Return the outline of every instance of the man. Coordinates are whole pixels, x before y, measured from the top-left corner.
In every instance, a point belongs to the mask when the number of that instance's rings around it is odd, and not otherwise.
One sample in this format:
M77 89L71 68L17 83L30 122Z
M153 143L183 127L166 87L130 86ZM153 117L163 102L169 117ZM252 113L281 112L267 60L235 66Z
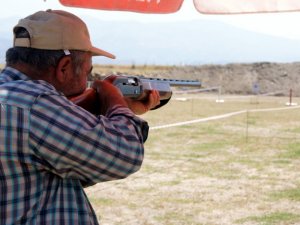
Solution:
M143 145L147 137L148 129L147 123L136 116L133 112L144 113L159 104L159 96L157 92L152 92L147 102L140 102L123 98L118 89L107 80L94 82L93 87L97 92L99 103L99 109L103 115L94 115L68 100L68 97L80 94L86 89L87 77L92 69L91 56L103 56L114 58L112 54L92 46L87 28L84 22L74 15L64 11L52 10L38 12L23 19L14 27L14 45L6 52L6 66L0 75L0 219L0 225L19 224L83 225L98 224L95 214L88 200L83 188L101 182L124 178L138 170L142 164L144 150Z

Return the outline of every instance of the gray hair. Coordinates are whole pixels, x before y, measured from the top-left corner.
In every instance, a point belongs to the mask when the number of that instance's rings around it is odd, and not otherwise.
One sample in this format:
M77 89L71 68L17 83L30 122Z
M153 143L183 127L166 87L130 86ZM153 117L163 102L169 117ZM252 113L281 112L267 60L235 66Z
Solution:
M14 47L7 50L6 55L6 62L7 66L22 62L31 66L37 70L46 71L51 67L56 67L58 64L61 58L65 56L64 51L60 50L45 50L29 48L21 47ZM72 60L72 64L75 74L80 74L82 65L84 62L84 58L83 56L85 52L74 50L72 50L70 56Z

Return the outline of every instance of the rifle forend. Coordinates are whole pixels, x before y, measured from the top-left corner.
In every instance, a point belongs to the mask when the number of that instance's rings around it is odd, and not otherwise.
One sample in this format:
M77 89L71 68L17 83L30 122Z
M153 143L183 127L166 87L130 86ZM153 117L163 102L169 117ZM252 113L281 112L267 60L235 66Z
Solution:
M129 97L138 100L142 100L146 99L148 95L150 90L158 90L160 95L160 103L157 107L151 110L159 108L164 105L170 100L172 95L172 91L171 86L182 87L201 87L201 82L197 80L184 80L172 79L154 78L150 78L134 76L119 76L114 80L113 84L120 89L125 97Z

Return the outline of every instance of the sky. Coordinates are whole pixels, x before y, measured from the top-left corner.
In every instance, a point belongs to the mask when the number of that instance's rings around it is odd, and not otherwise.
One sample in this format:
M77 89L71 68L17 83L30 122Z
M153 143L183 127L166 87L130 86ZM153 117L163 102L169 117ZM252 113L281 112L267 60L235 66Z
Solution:
M5 0L5 10L1 10L0 19L2 20L8 17L16 16L20 18L24 17L38 10L55 9L63 9L71 12L77 15L83 19L87 16L93 16L105 20L130 20L144 22L163 22L189 20L198 20L205 19L219 21L249 30L288 38L298 40L300 40L300 31L299 26L300 16L300 12L286 13L251 14L237 15L204 15L197 12L193 4L192 0L185 0L181 8L178 12L170 14L164 14L160 15L156 14L144 14L129 12L117 12L100 10L82 9L62 6L58 0Z
M5 41L0 42L0 63L5 62L5 50L11 46L6 46L12 39L12 27L17 24L17 20L25 17L40 10L55 9L61 9L73 13L86 21L91 35L92 43L116 55L118 60L112 63L135 63L139 60L143 63L158 63L159 55L165 54L163 58L170 61L165 63L186 63L225 63L239 61L251 62L254 61L268 61L289 62L298 61L300 52L299 50L300 32L298 21L300 21L300 12L280 13L267 13L232 15L211 15L199 13L194 6L193 0L184 0L182 6L178 12L169 14L147 14L131 12L111 11L66 7L60 4L59 0L5 0L4 9L2 8L0 16L1 23L0 30L0 38ZM167 38L161 40L157 38L160 36L151 37L155 33L158 27L166 27L159 33L165 33ZM113 23L114 27L110 26L106 27L105 24L110 24L111 21L130 21L125 23L128 27L118 27ZM202 38L202 34L196 35L197 30L204 31L207 37L212 37L214 41L208 42ZM117 45L121 34L125 41L126 39L127 45ZM284 43L278 42L266 41L266 37L273 39L284 39ZM107 29L106 32L100 32L98 24L104 21L109 22L100 24ZM97 62L104 63L111 63L111 61L107 62L103 57L96 57ZM153 32L148 30L142 32L145 36L141 35L141 27L153 28ZM217 32L210 34L206 32L216 29L223 34ZM236 36L241 31L250 35ZM208 27L200 27L202 23L213 25ZM181 39L172 38L173 42L167 39L173 35ZM185 44L184 40L189 40L193 46ZM184 34L196 38L185 39ZM131 27L131 32L125 33L121 30L127 30ZM198 43L206 43L204 48ZM168 43L165 45L157 45L157 43ZM140 23L156 23L146 25ZM180 24L188 24L180 28ZM243 29L232 29L231 25L237 28ZM226 33L226 29L234 33ZM195 23L199 27L192 27ZM185 28L189 28L185 31L190 33L184 33ZM254 44L261 47L255 48ZM139 24L135 27L131 24ZM235 43L240 46L233 46ZM111 36L107 40L107 35ZM185 46L189 46L183 49L181 49ZM178 23L182 21L186 23Z

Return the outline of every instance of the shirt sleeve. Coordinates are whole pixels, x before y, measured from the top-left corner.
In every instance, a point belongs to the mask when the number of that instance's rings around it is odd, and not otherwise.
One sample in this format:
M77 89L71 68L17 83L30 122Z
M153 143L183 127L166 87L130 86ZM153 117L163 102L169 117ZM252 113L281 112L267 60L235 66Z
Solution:
M108 112L106 116L95 116L64 98L57 96L48 95L38 98L32 107L30 113L29 146L36 158L36 162L41 169L45 169L64 178L80 179L84 186L91 185L100 182L124 178L138 170L141 166L144 154L144 148L143 144L147 138L148 130L148 124L140 118L136 116L126 107L116 106Z

